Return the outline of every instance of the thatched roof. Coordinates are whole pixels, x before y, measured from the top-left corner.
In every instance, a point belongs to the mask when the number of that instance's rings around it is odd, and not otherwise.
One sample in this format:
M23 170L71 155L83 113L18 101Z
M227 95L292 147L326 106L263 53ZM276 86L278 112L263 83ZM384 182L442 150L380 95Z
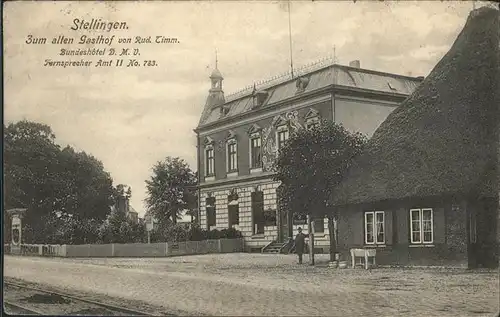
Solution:
M480 8L471 13L464 28L449 51L410 97L394 110L375 132L366 149L354 162L343 181L333 192L331 204L338 205L373 202L395 199L453 194L474 194L493 196L497 194L495 177L498 164L497 156L499 111L498 87L499 79L499 11L491 8Z

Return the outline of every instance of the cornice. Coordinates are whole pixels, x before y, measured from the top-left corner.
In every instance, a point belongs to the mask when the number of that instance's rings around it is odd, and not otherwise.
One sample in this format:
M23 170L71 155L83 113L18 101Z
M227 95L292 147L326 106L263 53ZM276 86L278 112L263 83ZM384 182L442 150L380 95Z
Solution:
M198 189L205 189L215 187L227 186L237 184L248 182L259 181L263 179L267 179L272 180L272 177L276 174L273 172L264 172L259 174L241 176L236 178L227 178L221 179L214 181L200 183L198 186Z

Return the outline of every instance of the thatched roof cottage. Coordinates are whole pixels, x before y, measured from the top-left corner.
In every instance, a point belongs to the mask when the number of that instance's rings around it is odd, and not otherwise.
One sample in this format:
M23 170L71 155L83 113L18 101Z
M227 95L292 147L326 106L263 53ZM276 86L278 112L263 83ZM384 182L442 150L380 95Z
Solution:
M428 265L469 267L482 266L496 266L498 262L497 248L498 170L499 120L499 11L491 8L482 8L472 11L466 24L449 51L421 84L377 129L363 154L354 161L344 180L334 191L330 202L338 211L338 239L339 251L346 252L352 247L377 248L377 263L404 265Z

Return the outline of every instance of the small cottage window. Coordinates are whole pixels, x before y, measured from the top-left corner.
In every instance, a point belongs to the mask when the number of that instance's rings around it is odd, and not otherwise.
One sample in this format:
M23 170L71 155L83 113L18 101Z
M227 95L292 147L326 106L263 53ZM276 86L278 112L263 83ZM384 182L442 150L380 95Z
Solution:
M385 230L384 211L376 211L374 212L365 212L365 244L385 244Z
M429 244L433 243L433 210L429 208L425 208L423 209L411 209L410 212L411 242L413 244Z

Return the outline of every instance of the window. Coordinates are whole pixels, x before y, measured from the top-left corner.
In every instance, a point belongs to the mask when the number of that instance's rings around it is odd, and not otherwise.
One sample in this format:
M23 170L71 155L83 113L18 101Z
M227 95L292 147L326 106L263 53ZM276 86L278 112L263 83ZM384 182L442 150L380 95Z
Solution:
M365 244L385 244L385 232L384 211L376 211L374 212L365 212Z
M264 206L263 191L258 191L251 194L252 211L253 223L253 234L264 234L265 219L264 214Z
M324 218L318 218L314 220L314 232L317 233L324 233Z
M207 224L207 229L211 231L211 227L216 226L216 214L215 201L215 197L209 197L207 198L206 199L206 204Z
M433 243L433 210L428 208L424 209L410 209L411 242L411 243L415 244L424 243Z
M262 162L261 143L261 139L260 135L255 135L257 136L252 136L250 139L250 143L251 163L251 168L261 168L262 166Z
M237 203L233 205L228 205L228 206L229 226L231 227L233 225L239 225L239 206Z
M314 129L320 126L320 122L318 117L313 117L315 118L311 118L306 121L306 129Z
M207 148L206 151L206 176L210 176L214 175L214 149L212 148Z
M228 195L228 219L230 229L233 225L239 225L239 207L238 196L236 192L234 190L234 192Z
M229 141L231 142L227 144L227 160L228 172L232 172L237 171L237 145L235 141Z
M268 208L268 209L264 211L264 218L265 226L276 226L277 222L276 223L277 219L276 210Z
M278 149L281 149L285 143L289 138L289 132L287 128L286 127L282 127L284 128L278 129L277 136L277 141Z

